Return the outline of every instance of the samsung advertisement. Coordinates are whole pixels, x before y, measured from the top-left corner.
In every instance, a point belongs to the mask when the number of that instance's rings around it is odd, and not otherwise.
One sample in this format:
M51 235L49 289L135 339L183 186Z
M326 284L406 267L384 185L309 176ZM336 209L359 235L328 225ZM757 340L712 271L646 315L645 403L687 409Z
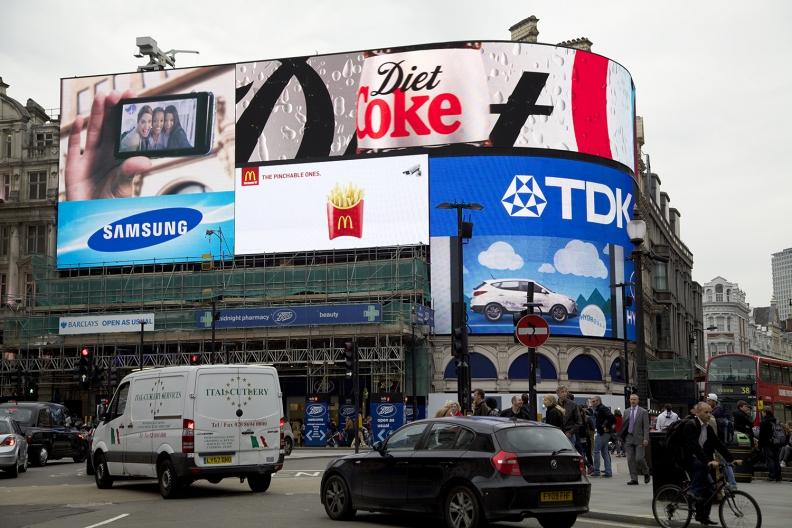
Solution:
M626 172L594 164L564 159L516 156L464 156L431 159L430 213L432 289L436 333L450 333L451 325L450 261L457 229L456 212L435 208L442 202L475 202L483 205L482 211L465 212L474 225L473 237L465 243L463 251L463 282L469 329L472 334L507 334L513 332L513 313L521 311L525 306L528 291L532 283L535 309L549 323L552 334L598 337L623 337L621 291L611 285L632 282L632 264L624 258L632 248L625 226L632 217L634 202L633 179ZM627 308L627 336L634 339L634 312ZM633 296L633 290L628 286L627 294Z

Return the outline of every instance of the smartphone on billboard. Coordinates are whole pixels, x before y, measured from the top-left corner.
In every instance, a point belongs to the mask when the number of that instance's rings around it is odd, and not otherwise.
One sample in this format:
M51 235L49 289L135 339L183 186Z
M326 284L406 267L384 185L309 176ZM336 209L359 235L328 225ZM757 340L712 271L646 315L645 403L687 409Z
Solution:
M188 94L155 96L120 100L116 110L115 157L121 159L137 156L156 157L194 156L209 154L213 143L215 107L214 95L210 92L198 92Z

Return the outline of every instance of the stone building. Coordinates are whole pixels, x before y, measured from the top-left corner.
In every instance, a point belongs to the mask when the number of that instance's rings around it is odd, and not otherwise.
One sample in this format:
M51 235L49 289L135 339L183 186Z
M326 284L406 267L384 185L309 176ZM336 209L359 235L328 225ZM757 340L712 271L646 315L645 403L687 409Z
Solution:
M749 353L749 328L750 310L748 305L745 301L745 293L740 289L738 284L730 282L719 276L704 285L703 314L706 327L705 342L705 348L708 358L714 355L725 353Z

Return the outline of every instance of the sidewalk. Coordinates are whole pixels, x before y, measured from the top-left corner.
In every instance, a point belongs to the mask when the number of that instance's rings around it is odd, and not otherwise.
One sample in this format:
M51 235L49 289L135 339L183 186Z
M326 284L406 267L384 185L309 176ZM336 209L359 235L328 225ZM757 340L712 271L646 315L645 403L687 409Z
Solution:
M590 511L585 517L639 525L656 525L651 508L653 489L652 483L643 484L643 478L639 477L640 485L627 487L626 483L629 479L626 458L613 458L613 478L591 477L592 491L589 507ZM761 480L755 480L749 484L738 484L738 488L752 495L759 505L762 513L762 526L768 528L789 528L790 502L792 498L792 482L773 483ZM717 504L710 515L713 520L718 520ZM690 526L699 526L693 520Z

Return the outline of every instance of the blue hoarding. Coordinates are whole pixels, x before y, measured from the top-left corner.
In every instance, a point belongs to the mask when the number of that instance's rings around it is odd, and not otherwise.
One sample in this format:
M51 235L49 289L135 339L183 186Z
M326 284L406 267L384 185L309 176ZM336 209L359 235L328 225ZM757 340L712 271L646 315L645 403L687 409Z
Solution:
M633 249L625 227L632 217L635 192L632 176L624 171L583 161L543 157L513 156L462 156L430 159L430 229L432 249L432 288L435 305L435 328L438 333L450 333L450 263L453 250L451 237L458 232L455 212L435 208L442 202L475 202L483 205L483 210L470 213L474 235L465 245L463 251L463 287L470 333L513 333L512 314L523 309L529 284L534 282L534 301L549 324L552 334L615 338L622 336L621 292L612 285L632 281L633 264L624 257ZM627 336L634 338L634 313L628 308Z
M304 432L303 445L311 447L326 447L329 430L330 415L329 413L328 402L324 401L313 402L309 401L305 403L304 418Z
M384 441L391 434L405 423L405 408L403 400L392 402L380 402L372 401L370 404L370 412L372 419L372 434L374 441Z
M361 324L378 323L382 322L382 305L378 303L360 303L358 304L342 304L299 306L259 308L244 308L220 310L214 328L246 328L318 325ZM211 310L200 310L195 312L197 328L210 328L212 324Z
M177 262L201 259L203 254L212 254L214 260L233 258L234 236L234 191L225 191L199 194L184 194L118 199L109 199L61 202L58 207L58 235L57 268L83 267L138 262ZM223 233L223 238L206 234L210 231Z

